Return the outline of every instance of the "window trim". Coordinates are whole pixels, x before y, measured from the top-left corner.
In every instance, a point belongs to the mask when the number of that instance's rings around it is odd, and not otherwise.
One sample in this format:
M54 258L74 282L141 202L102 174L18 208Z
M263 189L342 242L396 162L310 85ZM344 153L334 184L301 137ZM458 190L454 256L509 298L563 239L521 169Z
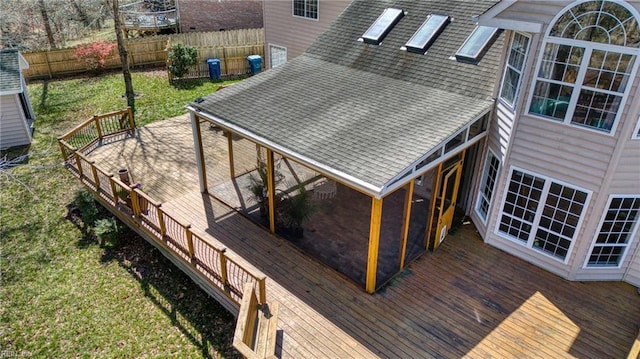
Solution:
M270 43L268 44L269 56L269 68L276 68L283 65L288 61L287 58L288 54L287 53L287 49L286 47ZM272 48L277 48L283 50L284 50L285 56L285 62L280 65L274 67L273 64Z
M499 91L498 92L498 97L501 102L502 103L512 110L516 111L520 94L521 94L523 86L523 78L526 73L527 75L526 69L529 58L532 40L532 36L530 34L518 31L513 31L509 43L507 50L508 52L505 58L504 63L504 69ZM510 67L509 62L511 54L511 50L516 34L526 37L528 40L527 48L525 50L523 65L522 69L520 71L520 76L517 84L513 102L511 105L506 99L503 98L502 93L508 68Z
M316 1L316 10L317 8L316 14L316 18L309 17L305 16L296 15L295 12L295 0L291 0L291 13L293 17L303 19L311 20L315 21L319 21L320 17L320 0L313 0ZM303 0L305 4L305 15L306 13L306 1L308 0Z
M558 124L565 125L603 135L614 136L620 122L633 86L633 82L637 75L640 64L640 47L636 48L625 46L607 44L589 41L580 40L551 36L550 34L554 25L563 15L578 5L592 0L579 0L571 3L556 15L549 24L544 37L539 48L537 62L530 83L529 95L523 113L534 118L541 119ZM630 82L624 92L621 96L622 98L612 126L609 132L602 131L592 127L576 125L571 123L573 114L575 111L580 91L585 87L581 82L584 78L586 72L589 59L594 49L632 55L635 56L635 61L629 76ZM567 112L563 120L553 119L530 112L531 103L532 103L536 85L539 78L538 74L543 64L544 50L548 44L564 45L584 48L584 54L577 74ZM640 21L640 15L633 7L629 6L623 2L612 0L604 0L620 5L629 11L635 17L637 21ZM546 82L557 83L553 81L545 80ZM602 91L609 94L612 91Z
M632 134L632 139L640 139L640 115L638 115L638 118L637 123Z
M512 243L519 245L531 251L527 252L532 254L541 255L566 265L569 261L575 246L579 239L577 239L589 208L589 204L592 195L592 191L582 187L545 175L516 166L510 166L508 174L509 174L503 187L503 191L500 204L500 209L494 229L494 233L501 238L505 239ZM586 193L583 212L578 221L575 227L575 233L572 239L564 259L552 255L542 250L535 250L533 246L535 235L533 235L539 227L540 218L542 214L540 207L543 207L546 202L548 196L550 184L552 182ZM500 219L503 213L503 208L507 196L512 175L514 171L519 171L526 174L544 179L544 184L539 208L537 208L531 226L529 239L525 242L500 231Z
M640 199L640 195L624 194L611 194L609 197L600 217L597 228L585 257L582 268L590 270L617 270L621 269L626 259L626 257L629 252L629 248L631 248L635 237L640 227L640 219L636 220L634 227L629 234L630 239L626 245L625 251L620 259L618 266L587 266L593 250L596 245L596 241L600 233L601 228L607 213L609 210L613 199L618 198L624 199L629 198L636 199Z
M500 159L492 149L489 147L486 155L480 182L480 184L476 198L475 209L476 213L481 220L484 225L487 225L488 221L489 215L494 202L496 191L498 189L497 184L500 177L502 165L502 161ZM484 216L480 211L480 205L482 200L484 200L483 192L482 190L486 183L489 174L489 170L488 172L491 157L496 159L498 162L498 166L497 168L493 187L491 191L491 198L489 198L487 208L487 212Z

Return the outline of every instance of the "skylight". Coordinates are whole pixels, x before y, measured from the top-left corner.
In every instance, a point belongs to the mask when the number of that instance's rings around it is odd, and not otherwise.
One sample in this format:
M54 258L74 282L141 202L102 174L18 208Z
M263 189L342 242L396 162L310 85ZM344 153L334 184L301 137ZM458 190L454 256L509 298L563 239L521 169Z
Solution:
M478 60L486 46L492 39L498 30L497 28L486 26L477 26L458 50L455 55L457 60L470 61L478 61Z
M405 49L410 52L419 53L424 54L436 38L443 30L446 25L450 22L450 17L446 15L430 14L420 27L409 40L405 45L403 49Z
M396 25L399 20L405 15L402 9L392 8L386 8L383 12L362 36L362 40L366 43L369 44L379 45L387 34L388 34L392 27Z

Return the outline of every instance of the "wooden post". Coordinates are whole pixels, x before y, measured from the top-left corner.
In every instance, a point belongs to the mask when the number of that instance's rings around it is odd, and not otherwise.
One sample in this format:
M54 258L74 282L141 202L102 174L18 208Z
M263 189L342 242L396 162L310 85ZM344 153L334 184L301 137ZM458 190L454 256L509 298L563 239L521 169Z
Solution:
M187 243L189 255L191 262L193 262L194 256L193 236L193 234L191 230L191 224L190 224L185 227Z
M259 283L258 281L259 287L259 293L260 291L259 297L259 301L262 305L266 304L266 278L262 277L264 278L259 279Z
M219 251L220 264L221 276L221 280L225 288L228 284L227 263L227 259L225 254L226 250L227 249L223 249Z
M96 189L96 192L100 193L100 183L99 178L97 173L97 169L95 165L95 161L92 161L91 164L91 169L95 185Z
M199 180L200 188L200 192L204 194L207 190L207 184L206 171L204 159L204 154L201 137L201 130L200 126L199 119L194 112L190 112L190 116L192 128L192 132L194 143L196 160Z
M74 151L74 156L76 161L76 165L78 170L79 177L82 181L83 174L81 160L81 158L78 152L76 151Z
M269 215L269 227L271 234L275 233L275 189L274 182L275 184L274 175L274 155L272 149L267 149L267 179L268 193Z
M113 175L110 175L109 177L109 181L112 193L114 204L114 206L117 206L119 197L116 188L115 183L113 179Z
M405 206L403 216L403 224L402 243L400 259L400 271L404 268L406 252L406 249L410 224L411 213L412 207L412 203L414 187L415 179L409 183L409 187L406 194L405 201Z
M160 239L164 241L164 237L166 236L166 226L164 220L163 214L164 214L163 210L161 208L161 204L159 204L157 208L157 212L158 220L160 228L160 234L161 238Z
M377 263L378 259L380 230L383 200L374 197L372 200L371 216L369 241L367 267L365 289L370 294L374 293L376 288Z
M129 189L129 195L131 199L131 204L134 216L139 217L141 213L139 202L138 195L133 189Z
M100 124L99 117L98 115L93 115L93 120L95 123L98 135L98 139L101 140L102 140L103 136L102 129Z
M133 112L131 106L127 107L128 117L129 121L130 129L135 129L135 122Z
M67 157L66 147L63 143L64 140L62 136L60 137L58 137L58 143L61 151L62 153L63 159L66 163L68 160L68 155Z
M233 139L232 141L233 134L231 131L227 131L228 143L229 163L230 171L230 175L232 179L235 178L235 172L233 148Z
M425 238L425 249L428 250L430 245L431 239L431 233L433 228L433 224L435 212L436 204L438 200L438 196L440 189L440 184L441 180L440 179L442 171L443 163L441 162L437 168L436 174L434 178L434 183L432 187L433 188L431 196L431 207L429 212L430 214L428 219L427 228L427 232Z

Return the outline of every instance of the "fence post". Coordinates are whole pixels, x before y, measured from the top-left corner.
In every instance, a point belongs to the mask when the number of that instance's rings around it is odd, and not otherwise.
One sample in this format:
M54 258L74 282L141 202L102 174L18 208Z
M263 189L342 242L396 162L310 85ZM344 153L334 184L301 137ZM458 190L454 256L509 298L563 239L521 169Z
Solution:
M91 164L91 169L95 185L96 189L96 192L100 193L100 184L99 179L97 173L97 169L95 165L95 161L92 161Z
M130 106L128 107L127 108L128 115L129 121L130 129L135 129L135 123L132 110Z
M191 224L190 224L185 227L188 250L190 259L193 264L194 256L193 235L193 234L191 230Z
M132 208L134 216L135 217L139 217L141 213L139 204L138 195L133 188L129 190L129 195L131 199Z
M259 287L259 298L260 304L265 304L266 302L266 280L264 276L263 278L259 279L259 283L258 281Z
M166 235L166 228L164 220L163 213L164 213L160 206L163 204L159 204L157 208L158 221L160 226L160 234L161 238L159 239L163 240Z
M227 259L225 254L226 250L227 249L223 249L218 253L220 253L219 257L220 257L221 280L224 287L226 287L228 284L227 263Z
M62 142L63 140L63 136L59 136L61 137L58 137L58 143L61 151L62 153L63 159L66 163L68 161L68 157L67 155L66 148L63 144Z
M100 126L99 116L97 115L93 115L93 119L95 123L98 135L98 139L101 140L102 140L103 137L101 125Z
M82 180L83 174L82 166L81 162L81 158L78 152L79 151L74 151L74 155L76 162L77 167L80 180Z
M114 206L117 206L119 200L117 199L119 198L115 183L113 179L113 174L112 174L110 175L109 176L109 180L113 198L114 204Z

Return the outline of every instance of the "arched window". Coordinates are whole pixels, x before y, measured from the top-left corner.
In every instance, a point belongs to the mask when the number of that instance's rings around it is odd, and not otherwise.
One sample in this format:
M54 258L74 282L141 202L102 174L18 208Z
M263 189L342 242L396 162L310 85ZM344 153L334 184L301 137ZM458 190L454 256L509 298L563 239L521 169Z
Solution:
M631 11L620 2L608 1L583 1L570 8L555 20L545 39L543 52L529 106L529 113L550 119L611 133L621 112L638 66L637 56L640 51L640 32L637 19Z

